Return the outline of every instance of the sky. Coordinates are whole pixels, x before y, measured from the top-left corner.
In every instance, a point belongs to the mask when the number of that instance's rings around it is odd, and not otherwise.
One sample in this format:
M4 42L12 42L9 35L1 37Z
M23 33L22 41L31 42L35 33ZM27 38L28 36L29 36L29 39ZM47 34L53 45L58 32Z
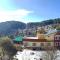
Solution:
M60 18L60 0L0 0L0 22L10 21L14 20L12 21L21 21L26 23L29 22L39 22L50 19Z

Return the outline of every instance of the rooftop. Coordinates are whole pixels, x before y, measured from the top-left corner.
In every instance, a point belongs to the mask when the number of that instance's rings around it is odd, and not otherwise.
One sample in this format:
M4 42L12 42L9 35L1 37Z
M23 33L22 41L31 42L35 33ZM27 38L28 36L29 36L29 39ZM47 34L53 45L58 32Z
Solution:
M38 39L38 37L24 37L24 39Z
M14 40L19 42L23 40L23 36L16 36Z

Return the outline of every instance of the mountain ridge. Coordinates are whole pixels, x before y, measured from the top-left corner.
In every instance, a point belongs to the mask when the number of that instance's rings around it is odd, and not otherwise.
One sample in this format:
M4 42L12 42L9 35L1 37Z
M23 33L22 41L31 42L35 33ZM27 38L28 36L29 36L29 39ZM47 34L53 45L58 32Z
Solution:
M11 21L1 22L0 25L0 34L11 34L15 33L18 29L22 29L20 30L25 29L26 29L27 26L28 30L30 27L30 29L38 26L39 27L47 25L59 23L60 25L60 18L56 18L58 19L53 19L47 20L40 22L30 22L26 24L27 23L16 21Z

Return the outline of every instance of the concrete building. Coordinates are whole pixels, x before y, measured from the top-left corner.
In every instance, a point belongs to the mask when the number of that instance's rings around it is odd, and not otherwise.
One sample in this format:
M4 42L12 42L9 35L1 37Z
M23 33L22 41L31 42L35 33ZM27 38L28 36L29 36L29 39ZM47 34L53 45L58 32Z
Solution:
M53 40L50 41L45 38L46 36L43 31L42 33L41 31L39 32L40 31L37 32L37 37L24 37L23 42L24 47L27 48L35 50L35 49L40 50L51 49L55 46L54 45L53 42L54 44Z
M55 48L60 49L60 30L57 30L57 31L54 37L54 44Z

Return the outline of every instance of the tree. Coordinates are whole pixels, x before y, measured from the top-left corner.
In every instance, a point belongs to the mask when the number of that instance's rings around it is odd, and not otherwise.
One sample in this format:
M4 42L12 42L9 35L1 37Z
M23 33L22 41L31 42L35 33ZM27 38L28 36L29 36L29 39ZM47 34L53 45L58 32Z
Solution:
M2 39L1 37L0 45L2 48L3 56L6 55L8 56L10 60L11 60L14 55L15 55L17 51L12 42L8 37L3 37ZM4 38L5 38L5 39L4 40Z

